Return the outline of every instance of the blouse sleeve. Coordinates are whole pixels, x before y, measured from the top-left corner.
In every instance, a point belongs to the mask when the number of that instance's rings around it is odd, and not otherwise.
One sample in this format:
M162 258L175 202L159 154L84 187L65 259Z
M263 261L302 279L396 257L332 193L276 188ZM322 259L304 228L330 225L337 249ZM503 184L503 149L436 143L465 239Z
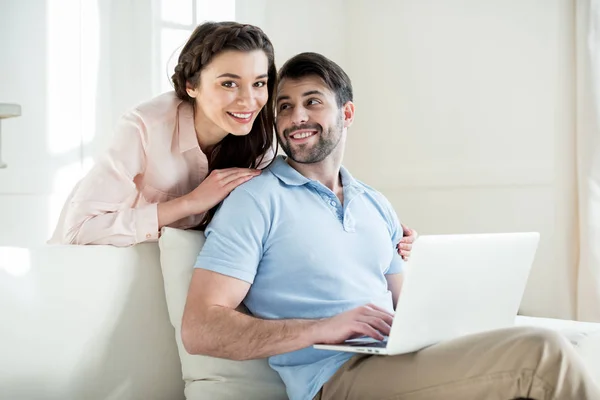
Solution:
M135 181L146 169L146 154L145 147L146 129L140 118L133 114L126 114L120 121L117 127L114 141L108 152L76 186L65 204L55 232L49 243L72 244L105 244L119 246L128 246L145 241L157 239L159 234L157 204L151 204L136 208L130 207L140 195Z

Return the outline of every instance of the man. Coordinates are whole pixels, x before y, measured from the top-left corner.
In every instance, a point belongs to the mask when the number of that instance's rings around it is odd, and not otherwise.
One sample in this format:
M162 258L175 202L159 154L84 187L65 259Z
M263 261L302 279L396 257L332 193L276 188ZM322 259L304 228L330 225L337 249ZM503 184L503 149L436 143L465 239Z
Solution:
M570 345L555 333L525 328L517 328L469 336L430 347L414 354L394 356L354 356L350 353L315 350L312 345L318 343L340 343L349 338L365 335L378 339L389 333L393 311L402 283L402 260L394 248L403 232L392 206L380 193L357 181L341 166L348 129L353 121L355 111L350 79L338 65L318 54L304 53L290 59L281 69L276 101L278 139L288 158L279 157L267 171L233 191L225 201L206 231L206 242L196 264L189 291L182 327L182 340L188 352L238 360L266 357L284 381L290 399L511 399L515 398L554 399L600 399L600 392L585 371ZM251 312L252 317L236 311L242 300Z

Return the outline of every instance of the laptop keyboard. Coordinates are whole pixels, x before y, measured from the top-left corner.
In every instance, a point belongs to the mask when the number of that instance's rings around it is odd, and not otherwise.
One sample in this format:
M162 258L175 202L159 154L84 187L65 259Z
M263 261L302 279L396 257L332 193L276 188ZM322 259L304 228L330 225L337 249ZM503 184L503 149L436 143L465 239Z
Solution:
M346 343L346 345L353 347L358 347L379 348L386 348L387 344L387 341L380 341L376 342L356 342Z

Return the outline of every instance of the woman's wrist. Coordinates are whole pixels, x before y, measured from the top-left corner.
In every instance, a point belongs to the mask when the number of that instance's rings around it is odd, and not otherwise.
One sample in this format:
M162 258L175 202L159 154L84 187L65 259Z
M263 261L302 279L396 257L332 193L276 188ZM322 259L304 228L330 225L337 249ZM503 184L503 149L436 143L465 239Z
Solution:
M203 205L199 202L191 197L189 193L179 198L180 204L178 205L185 214L184 217L201 214L207 211Z
M159 228L173 223L194 214L190 201L184 196L172 200L158 204L158 214Z

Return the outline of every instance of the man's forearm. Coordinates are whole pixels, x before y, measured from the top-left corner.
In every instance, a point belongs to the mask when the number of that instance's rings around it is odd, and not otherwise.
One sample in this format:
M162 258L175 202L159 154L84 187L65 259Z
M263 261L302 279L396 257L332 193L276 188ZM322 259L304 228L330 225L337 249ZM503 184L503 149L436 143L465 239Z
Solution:
M265 320L256 318L225 307L217 306L211 306L199 315L184 318L182 329L182 340L187 351L191 354L203 354L216 357L239 360L262 358L298 350L312 345L314 340L313 329L317 320Z

